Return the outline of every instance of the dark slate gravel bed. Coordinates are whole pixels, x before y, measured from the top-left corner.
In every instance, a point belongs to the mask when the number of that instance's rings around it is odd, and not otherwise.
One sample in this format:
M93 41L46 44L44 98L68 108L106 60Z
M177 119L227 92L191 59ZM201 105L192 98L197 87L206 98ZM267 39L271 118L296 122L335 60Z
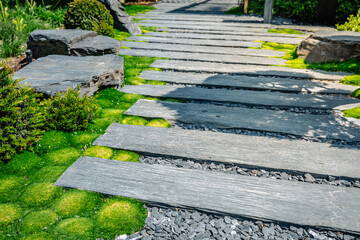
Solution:
M228 164L215 163L196 161L177 158L176 159L170 158L160 157L142 156L138 159L141 163L166 165L188 169L201 169L207 171L211 171L222 172L230 174L238 174L248 176L262 177L276 179L280 180L297 181L310 183L317 184L325 184L337 186L352 187L360 188L360 179L350 180L341 179L337 177L329 176L327 178L323 178L313 177L310 173L302 174L296 174L288 172L272 171L261 169L250 169Z
M173 124L172 128L179 128L191 130L209 131L227 133L247 135L256 136L265 136L274 138L287 139L296 140L300 140L312 142L317 142L328 143L342 146L346 145L351 146L360 146L360 142L350 142L343 140L331 139L327 139L305 136L301 136L283 133L275 132L270 132L253 130L241 129L231 129L217 128L207 125L201 124L197 125L189 124L178 123L174 125Z
M297 226L285 226L274 223L268 223L260 221L237 219L232 217L211 215L196 211L189 210L153 207L147 207L150 213L146 221L146 225L140 232L130 235L123 235L119 236L114 240L136 240L140 239L144 240L177 239L181 240L196 239L202 240L211 239L222 239L226 240L237 239L281 239L285 240L312 239L337 239L346 240L358 239L360 238L339 232L327 231L321 231L310 228L304 228Z

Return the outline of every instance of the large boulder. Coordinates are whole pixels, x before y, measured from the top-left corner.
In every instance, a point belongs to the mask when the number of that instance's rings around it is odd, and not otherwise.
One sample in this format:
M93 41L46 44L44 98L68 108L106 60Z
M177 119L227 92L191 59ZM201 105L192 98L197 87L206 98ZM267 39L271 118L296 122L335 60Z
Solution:
M91 96L100 89L107 87L111 87L120 88L123 83L123 58L116 55L92 56L79 57L75 56L55 55L48 55L50 56L40 58L15 73L14 79L25 78L25 79L21 81L21 84L27 83L38 92L42 93L46 96L54 95L59 92L64 92L70 87L74 88L79 87L80 94L81 96L86 95Z
M93 55L98 56L108 54L118 54L120 47L120 42L112 38L104 36L99 36L96 32L74 29L68 29L64 30L36 30L30 33L27 42L27 46L32 52L34 58L44 57L45 56L54 54L61 55L71 55L82 56Z
M117 30L128 32L133 35L138 35L142 33L141 29L139 27L133 20L126 12L125 9L119 1L120 0L97 0L99 1L105 5L110 12L113 17L114 21L114 28L119 29Z
M343 31L320 31L313 34L309 37L300 43L300 44L297 48L297 53L300 58L305 59L309 63L318 63L323 62L338 61L342 62L351 58L355 58L360 57L360 33L355 32Z

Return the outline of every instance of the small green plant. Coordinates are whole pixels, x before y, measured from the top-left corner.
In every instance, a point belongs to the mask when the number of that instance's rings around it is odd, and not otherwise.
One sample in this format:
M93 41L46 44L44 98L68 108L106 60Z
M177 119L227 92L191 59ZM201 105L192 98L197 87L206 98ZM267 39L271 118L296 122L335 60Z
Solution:
M343 31L351 31L360 32L360 8L356 16L352 15L350 15L346 22L343 24L338 24L336 25L338 30Z
M98 30L98 34L107 34L110 36L114 36L113 23L113 18L110 13L110 12L103 4L96 0L75 0L69 3L68 9L64 16L64 21L65 27L70 29L74 29L78 28L86 30Z
M347 76L342 79L341 82L342 83L347 85L360 86L360 75L349 75L351 76Z
M52 129L68 131L73 131L86 129L90 120L93 118L98 107L94 99L87 96L80 97L80 93L77 89L69 88L64 94L59 93L55 96L50 97L49 99L44 101L46 116L48 120L48 127Z
M295 30L296 29L284 28L282 29L269 29L268 32L271 33L287 34L301 34L299 35L303 34L303 32Z
M358 108L355 108L343 111L344 115L347 117L355 118L360 119L360 107L356 107Z
M0 20L0 57L5 58L13 56L18 56L23 52L24 48L24 46L23 33L17 30L17 28L16 24L12 21L4 21ZM17 26L21 28L21 25Z

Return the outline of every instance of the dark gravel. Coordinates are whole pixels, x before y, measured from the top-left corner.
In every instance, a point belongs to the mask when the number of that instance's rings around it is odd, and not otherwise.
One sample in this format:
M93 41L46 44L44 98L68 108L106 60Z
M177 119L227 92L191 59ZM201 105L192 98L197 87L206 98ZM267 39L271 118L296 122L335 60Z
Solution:
M344 239L348 240L360 238L339 232L325 231L321 231L309 228L305 228L293 226L284 226L274 223L268 223L260 221L237 219L232 217L211 215L196 211L154 207L148 207L150 214L146 221L146 225L140 232L130 235L122 235L116 238L116 240L134 240L138 239L149 240L172 239L177 240L200 239L198 240L215 239L222 239L226 240L237 239L287 239L291 240L306 239Z

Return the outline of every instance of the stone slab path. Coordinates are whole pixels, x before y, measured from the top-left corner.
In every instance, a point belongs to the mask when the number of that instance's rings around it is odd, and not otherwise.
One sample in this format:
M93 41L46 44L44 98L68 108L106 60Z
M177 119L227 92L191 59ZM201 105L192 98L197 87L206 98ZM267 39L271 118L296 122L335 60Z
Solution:
M262 17L229 15L222 13L237 4L236 0L166 0L156 5L157 10L136 16L143 26L158 27L152 32L148 32L143 36L131 36L121 44L127 48L120 49L120 55L164 57L155 61L150 67L161 68L163 71L144 70L140 77L149 80L163 81L166 85L126 85L119 91L163 98L163 101L138 100L125 114L141 116L147 119L163 118L173 123L171 128L113 124L93 144L145 154L141 163L130 163L94 158L82 157L56 182L58 186L78 188L134 198L153 204L183 208L256 220L273 221L287 225L334 230L360 234L359 208L360 192L357 182L360 177L360 124L343 116L340 110L360 106L360 101L349 96L357 88L339 84L342 78L351 74L347 73L282 67L273 65L285 65L284 52L249 49L253 47L261 48L261 41L294 44L299 44L307 35L290 35L269 33L268 29L277 26L261 23ZM278 172L285 175L281 180L259 177L256 172ZM235 167L247 168L252 173L241 177ZM192 166L201 165L198 170L185 169L187 160L194 161ZM319 27L293 26L297 29L312 32ZM340 186L322 184L337 181L346 181L350 184ZM180 102L168 102L165 98L174 98L184 100ZM225 166L217 172L209 166ZM309 173L322 181L312 181ZM300 182L309 177L312 184Z
M76 161L55 184L59 186L77 188L109 194L135 198L149 202L161 203L176 207L182 207L215 213L236 215L240 212L245 216L265 220L271 219L282 222L291 222L301 225L308 225L332 229L343 229L356 232L360 226L360 210L357 205L360 200L360 190L347 188L334 188L333 186L317 185L251 177L247 177L222 173L215 173L209 174L202 170L192 170L166 166L141 164L128 162L111 161L97 158L83 157ZM309 190L314 194L308 195ZM354 217L348 218L349 214Z

